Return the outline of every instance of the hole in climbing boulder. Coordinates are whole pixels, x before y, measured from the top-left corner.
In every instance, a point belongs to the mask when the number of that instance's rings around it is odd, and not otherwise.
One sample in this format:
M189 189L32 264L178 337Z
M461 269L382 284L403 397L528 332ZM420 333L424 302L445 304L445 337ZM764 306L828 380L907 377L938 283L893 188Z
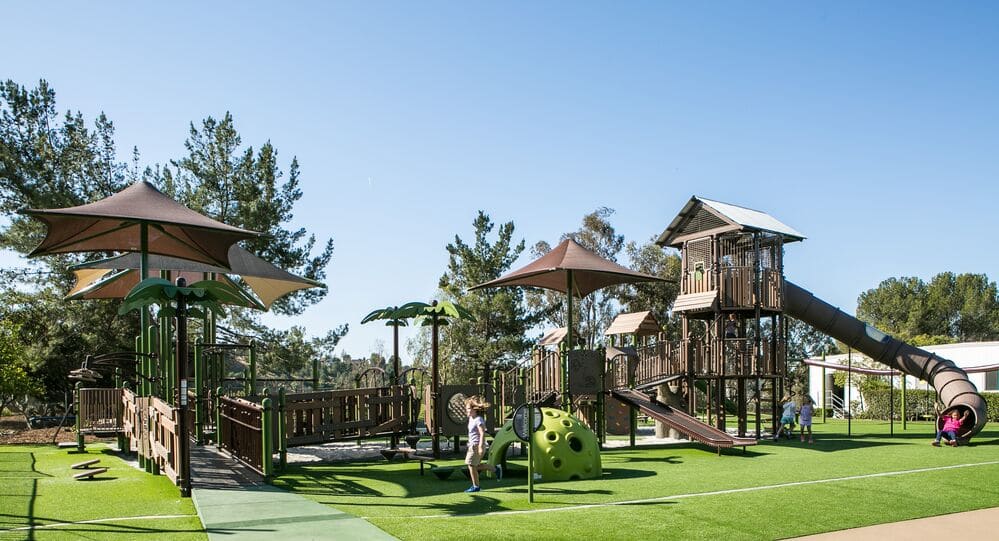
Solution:
M583 451L583 443L578 437L574 436L570 436L568 439L568 444L571 450L577 453Z
M572 423L571 421L567 419L563 419L561 422L562 425L566 427L572 427Z
M556 458L552 460L552 464L553 468L557 470L561 468L562 464L562 460L558 458Z
M558 437L557 433L553 431L547 431L545 435L545 436L548 441L553 442L557 441Z

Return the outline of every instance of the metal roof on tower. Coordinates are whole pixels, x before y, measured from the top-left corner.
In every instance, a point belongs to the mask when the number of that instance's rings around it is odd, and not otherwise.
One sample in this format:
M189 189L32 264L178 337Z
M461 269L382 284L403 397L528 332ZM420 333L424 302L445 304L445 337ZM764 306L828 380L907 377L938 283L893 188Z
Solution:
M683 208L657 240L657 244L664 246L680 246L686 240L733 231L758 231L771 233L782 236L785 242L803 241L804 235L773 217L763 212L739 206L692 196Z

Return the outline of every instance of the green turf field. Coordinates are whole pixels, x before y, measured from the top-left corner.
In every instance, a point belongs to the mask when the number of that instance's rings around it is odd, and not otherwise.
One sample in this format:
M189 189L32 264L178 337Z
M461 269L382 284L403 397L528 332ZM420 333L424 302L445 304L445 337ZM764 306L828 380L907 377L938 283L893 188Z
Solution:
M721 454L697 444L610 450L603 452L604 477L599 480L536 484L536 504L528 504L524 461L515 460L504 481L483 480L483 493L464 494L468 481L456 472L447 482L418 474L418 463L362 462L293 466L274 485L363 518L401 539L712 539L774 539L969 510L999 506L999 430L986 430L966 448L932 447L929 423L912 424L888 438L888 423L853 421L853 437L847 437L845 421L816 424L816 444L765 441L743 453L737 448ZM206 539L190 499L180 499L176 488L164 476L152 476L132 468L108 452L93 448L83 456L45 446L2 446L0 456L0 539ZM71 480L71 463L97 457L110 469L104 481L80 482ZM461 464L458 459L441 464Z
M71 454L51 446L0 446L0 540L26 539L30 540L93 539L203 540L207 538L190 499L181 499L177 489L165 476L153 476L135 469L109 452L94 446L84 454ZM75 481L71 476L80 471L69 468L72 464L94 458L101 458L99 466L110 467L109 471L93 481Z
M501 482L485 479L483 493L463 494L468 481L457 473L444 482L430 475L420 477L416 463L376 462L297 466L278 479L275 485L299 492L317 501L365 518L400 539L774 539L989 507L999 506L999 431L985 430L971 446L955 448L930 447L931 425L911 423L904 433L897 422L893 439L888 436L888 423L853 421L853 437L846 437L846 422L816 424L816 444L810 445L796 441L764 442L745 451L729 449L720 456L698 444L604 451L602 480L536 484L536 503L528 504L525 472L517 467ZM457 459L441 464L461 464Z

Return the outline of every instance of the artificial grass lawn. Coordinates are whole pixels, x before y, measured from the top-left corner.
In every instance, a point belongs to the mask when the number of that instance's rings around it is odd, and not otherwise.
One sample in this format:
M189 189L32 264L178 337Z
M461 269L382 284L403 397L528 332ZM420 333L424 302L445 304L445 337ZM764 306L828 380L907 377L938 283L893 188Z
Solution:
M89 446L85 454L70 453L51 446L29 446L9 445L0 447L0 539L58 540L63 539L109 539L202 540L207 539L191 499L180 498L178 490L165 476L153 476L134 468L114 455L104 446ZM98 457L101 462L93 467L109 467L109 471L92 481L76 481L71 476L82 471L70 469L71 464ZM164 516L162 515L186 515L179 518L155 518L43 527L48 524L128 517ZM35 530L14 530L27 526L35 526Z
M722 539L775 539L984 508L999 506L999 430L986 430L965 448L931 447L932 423L910 423L907 432L896 422L895 436L890 439L888 422L852 421L853 437L848 437L845 420L815 424L816 443L811 445L794 441L764 441L743 453L737 448L716 455L714 450L698 444L610 450L602 452L603 477L598 480L535 484L535 504L528 504L526 475L514 459L511 475L499 482L485 478L482 492L470 495L461 492L470 483L456 471L450 480L440 481L430 474L420 477L417 463L359 462L292 466L274 484L366 519L400 539ZM566 508L553 512L476 516L482 513ZM841 478L922 469L928 471L855 479ZM459 466L460 458L440 463ZM974 466L939 469L935 468L970 464ZM591 508L572 509L579 505L597 505Z

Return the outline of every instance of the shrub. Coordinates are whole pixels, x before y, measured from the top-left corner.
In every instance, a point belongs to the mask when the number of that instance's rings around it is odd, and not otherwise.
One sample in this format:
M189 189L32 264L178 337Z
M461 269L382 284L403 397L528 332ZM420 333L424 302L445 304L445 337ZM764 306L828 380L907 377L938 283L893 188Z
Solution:
M890 396L893 395L894 403L894 413L896 419L901 419L901 391L896 389L893 393L888 387L883 389L868 389L862 394L867 408L857 414L858 418L887 420L891 411ZM918 420L925 416L935 416L934 404L936 399L935 391L918 389L906 389L906 416L908 420Z

